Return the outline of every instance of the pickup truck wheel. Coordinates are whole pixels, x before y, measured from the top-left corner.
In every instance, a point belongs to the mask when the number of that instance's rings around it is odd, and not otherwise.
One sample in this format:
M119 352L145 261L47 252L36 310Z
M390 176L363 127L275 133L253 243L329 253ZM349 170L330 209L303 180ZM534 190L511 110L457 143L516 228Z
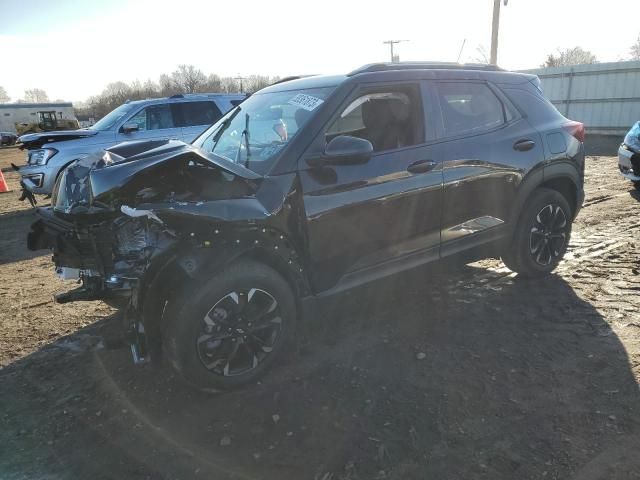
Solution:
M295 299L289 285L276 271L265 265L254 261L242 260L230 265L210 279L188 287L166 308L167 321L163 337L163 349L170 364L190 383L203 390L226 390L236 388L257 380L286 348L294 332L296 317Z
M570 239L573 216L569 205L564 196L557 191L545 188L540 188L534 192L524 207L514 231L511 243L501 257L507 267L525 277L537 277L547 275L555 269L566 252Z

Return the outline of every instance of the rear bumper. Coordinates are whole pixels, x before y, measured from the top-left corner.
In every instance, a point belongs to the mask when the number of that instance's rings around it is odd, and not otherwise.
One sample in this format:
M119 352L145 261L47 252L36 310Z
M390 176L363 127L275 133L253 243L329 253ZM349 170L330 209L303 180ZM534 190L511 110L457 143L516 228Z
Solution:
M618 165L621 175L631 181L636 182L640 182L640 154L634 152L628 149L625 145L621 145L618 151Z

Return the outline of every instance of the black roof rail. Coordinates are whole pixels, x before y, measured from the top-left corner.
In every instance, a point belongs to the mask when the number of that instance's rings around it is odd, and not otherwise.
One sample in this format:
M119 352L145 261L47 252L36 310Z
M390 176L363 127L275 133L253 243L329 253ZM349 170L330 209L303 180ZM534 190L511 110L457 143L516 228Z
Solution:
M452 62L404 62L390 63L376 63L364 65L346 75L351 76L364 73L388 71L407 70L442 69L469 70L492 71L502 71L504 70L495 65L475 63L467 63L463 64Z
M175 95L171 95L169 98L175 99L180 98L184 98L184 95L182 94L173 94Z
M308 77L315 76L316 75L296 75L292 76L288 76L280 79L268 85L271 86L283 83L290 81Z

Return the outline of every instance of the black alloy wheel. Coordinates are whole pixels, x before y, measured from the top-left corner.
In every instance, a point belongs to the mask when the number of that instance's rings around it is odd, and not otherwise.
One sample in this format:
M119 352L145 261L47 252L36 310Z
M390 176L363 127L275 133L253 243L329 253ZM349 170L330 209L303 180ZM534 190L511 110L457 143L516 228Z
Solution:
M196 347L200 360L205 368L215 374L225 376L243 375L254 369L271 353L281 332L282 320L278 303L271 293L259 288L252 288L229 293L215 303L202 320L201 329L196 338Z
M534 224L531 228L529 245L530 253L536 263L541 266L545 267L551 264L554 260L559 258L564 253L569 232L567 217L560 205L554 204L548 204L537 213Z

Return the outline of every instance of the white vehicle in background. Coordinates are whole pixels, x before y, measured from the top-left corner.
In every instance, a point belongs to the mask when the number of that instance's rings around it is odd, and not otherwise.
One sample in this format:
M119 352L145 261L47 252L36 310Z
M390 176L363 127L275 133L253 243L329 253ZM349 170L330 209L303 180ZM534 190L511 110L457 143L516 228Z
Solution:
M640 190L640 120L630 129L625 138L618 151L619 163L619 168L622 175L633 183L636 189Z
M27 148L27 165L16 167L21 175L23 188L31 194L51 194L54 184L60 173L73 161L125 141L177 139L189 143L220 118L246 98L244 94L181 94L166 98L151 99L127 102L114 110L90 127L85 129L35 133L21 136L22 148Z

